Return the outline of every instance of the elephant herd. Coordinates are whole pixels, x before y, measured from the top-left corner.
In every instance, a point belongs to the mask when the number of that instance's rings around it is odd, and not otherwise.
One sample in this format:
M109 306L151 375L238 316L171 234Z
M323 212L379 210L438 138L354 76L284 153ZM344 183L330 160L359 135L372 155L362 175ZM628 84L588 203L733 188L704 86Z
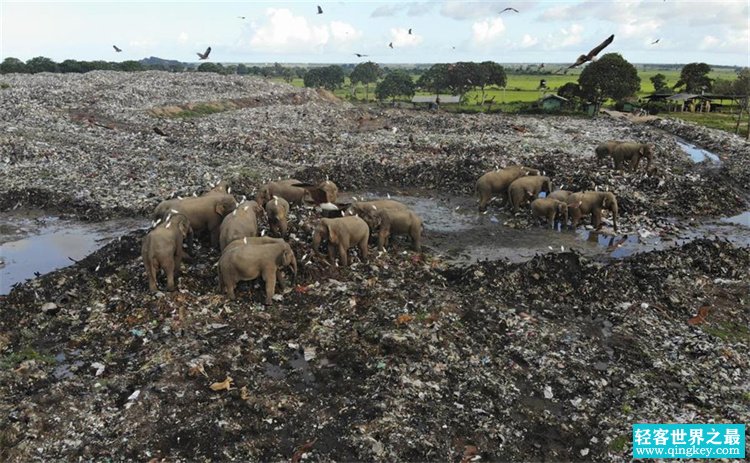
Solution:
M317 185L305 184L293 178L269 183L260 188L255 200L237 202L226 182L221 182L201 196L164 200L155 208L153 227L143 240L141 249L150 291L157 292L157 272L162 268L167 278L167 291L175 290L175 277L186 254L182 247L185 241L189 252L193 250L193 234L202 232L208 235L213 248L219 248L218 272L219 290L225 292L233 300L238 282L262 278L265 283L265 304L271 304L277 281L284 286L283 270L288 267L296 277L297 265L295 254L287 241L289 213L292 206L319 205L322 216L314 228L312 242L314 254L320 255L319 246L327 241L328 261L334 265L337 257L343 267L349 264L349 248L357 247L362 260L367 261L369 236L377 233L379 249L384 250L391 235L409 235L416 251L421 251L422 219L404 204L390 199L354 202L344 205L337 204L338 188L334 182L327 180ZM258 220L262 216L267 217L271 237L259 233Z
M507 198L509 207L516 213L520 206L530 203L530 209L535 216L546 220L550 227L554 229L557 222L561 224L561 228L565 228L569 221L571 229L575 229L585 216L591 215L594 228L601 228L602 210L609 210L612 214L614 231L617 232L618 204L614 193L599 191L584 191L576 192L565 190L553 190L551 179L538 170L523 166L511 166L486 173L478 179L475 189L479 197L479 212L485 212L488 204L493 198ZM595 154L599 164L612 156L615 169L621 169L625 163L629 163L634 172L637 168L641 158L647 158L646 170L650 173L653 154L653 147L647 144L618 141L608 141L596 147ZM537 197L543 192L547 195L543 198Z
M187 239L187 248L192 253L194 233L208 234L212 246L221 252L218 262L219 289L233 299L238 282L262 278L265 283L266 294L265 303L270 304L274 295L276 282L285 283L282 271L288 267L296 277L297 261L291 246L285 240L289 232L288 224L291 206L319 205L321 216L313 228L312 244L313 254L320 256L320 244L327 243L327 258L330 264L349 265L349 249L357 248L363 261L367 261L370 236L377 234L377 248L384 250L391 235L405 235L410 237L415 251L421 251L422 219L404 204L394 200L356 201L350 204L337 204L338 188L334 182L327 180L317 185L302 183L294 178L264 184L258 191L255 200L237 202L226 182L221 182L201 196L164 200L155 208L153 229L142 240L142 254L150 291L157 292L157 270L163 269L167 277L167 290L175 290L175 277L185 256L182 243ZM506 199L513 212L529 202L532 214L545 220L554 230L556 223L575 229L583 218L590 215L593 227L601 228L603 210L612 212L613 229L617 231L618 206L616 197L612 192L554 190L552 180L537 169L521 166L511 166L483 174L476 183L480 212L485 212L490 201L495 198ZM618 170L628 161L634 171L642 157L647 159L647 170L651 169L652 149L649 145L629 142L609 141L595 148L596 159L600 163L610 156ZM267 218L270 236L259 233L258 220L262 215ZM541 192L547 193L544 198L538 197Z

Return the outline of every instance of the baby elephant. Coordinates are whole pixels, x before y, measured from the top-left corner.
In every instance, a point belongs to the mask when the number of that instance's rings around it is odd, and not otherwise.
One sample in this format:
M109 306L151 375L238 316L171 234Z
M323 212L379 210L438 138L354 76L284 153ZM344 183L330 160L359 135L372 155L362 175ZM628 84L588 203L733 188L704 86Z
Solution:
M235 298L235 289L238 282L253 280L260 277L264 280L266 293L265 304L270 305L275 292L277 278L284 267L291 267L295 277L297 272L297 263L293 252L287 243L270 243L257 245L250 244L234 246L223 253L218 263L219 283L220 290L225 290L230 300Z
M256 214L262 213L263 209L254 201L250 201L239 204L236 209L222 220L220 227L219 241L220 249L223 251L226 246L231 242L237 239L247 236L257 236L258 232L257 219Z
M567 203L556 199L548 198L536 198L531 204L531 209L536 216L546 219L551 229L555 228L556 218L561 224L561 229L564 229L568 221L568 207Z
M556 190L547 195L547 198L555 199L559 201L566 202L567 202L568 197L574 192L568 190L564 190L560 189L561 190Z
M513 181L508 188L508 199L515 213L519 206L537 197L540 192L544 192L548 193L552 191L552 183L548 176L524 176Z
M271 233L283 237L287 236L288 228L289 203L284 199L274 195L274 199L266 203L265 207L265 211L268 218Z
M338 251L339 258L343 266L349 266L348 252L349 248L358 245L363 261L367 260L368 252L369 228L366 222L361 218L357 216L347 216L339 218L331 219L322 218L315 230L313 236L313 249L315 253L319 252L319 246L322 240L328 240L328 257L332 265L335 261L335 252Z
M166 220L148 233L142 241L142 256L149 283L149 289L152 293L157 291L157 273L160 268L165 270L167 280L167 289L172 292L175 288L175 273L179 271L183 255L183 239L191 232L189 219L183 214L169 215Z
M421 248L422 220L418 215L409 210L382 210L374 209L369 211L362 216L372 232L378 229L378 248L383 251L391 235L407 235L411 237L414 250L420 252Z

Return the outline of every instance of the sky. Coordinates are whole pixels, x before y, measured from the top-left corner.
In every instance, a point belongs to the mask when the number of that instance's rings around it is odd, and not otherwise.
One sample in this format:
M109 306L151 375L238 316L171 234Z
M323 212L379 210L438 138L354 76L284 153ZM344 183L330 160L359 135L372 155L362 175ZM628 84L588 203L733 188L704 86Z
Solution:
M750 0L720 0L686 1L674 0L574 1L562 0L520 1L424 1L408 2L364 1L224 2L68 1L48 2L0 0L0 58L15 57L24 60L43 55L59 62L67 59L120 61L154 56L188 62L198 61L196 53L211 45L210 62L281 63L354 63L367 60L383 63L426 63L488 60L503 63L571 63L614 33L615 40L602 54L615 51L632 63L675 63L704 62L716 65L750 66ZM117 45L123 52L116 54L111 45ZM317 14L317 4L323 8L323 14ZM354 53L369 55L359 59ZM503 12L504 7L519 10Z

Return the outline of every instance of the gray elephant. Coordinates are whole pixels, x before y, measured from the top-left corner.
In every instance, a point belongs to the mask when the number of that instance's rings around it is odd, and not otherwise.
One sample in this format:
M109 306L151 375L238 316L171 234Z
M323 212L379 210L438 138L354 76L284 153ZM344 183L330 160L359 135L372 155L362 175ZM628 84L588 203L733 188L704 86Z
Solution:
M611 140L598 145L595 149L595 152L598 166L605 162L607 157L611 156L613 149L620 144L624 142L621 141Z
M311 196L303 198L303 201L314 204L331 203L335 203L338 198L338 188L336 184L328 179L316 185L302 183L294 184L291 186L305 188Z
M173 213L180 213L185 215L189 218L191 227L194 233L208 232L212 247L219 247L219 242L220 226L224 217L236 208L237 204L233 196L226 194L217 194L198 197L192 197L181 200L169 210ZM188 244L190 249L192 249L192 232L188 238Z
M368 253L369 228L366 222L361 218L357 216L347 216L345 217L331 219L323 218L314 230L312 247L314 252L319 253L319 246L323 240L328 240L328 257L331 264L335 263L335 255L337 251L342 266L349 266L348 252L349 248L356 246L358 247L363 261L367 261Z
M551 180L546 176L525 176L514 180L508 188L508 200L514 212L517 211L519 206L537 197L540 192L550 193L553 188Z
M207 191L203 193L203 196L217 194L231 194L231 189L227 181L221 179L217 184L212 186L212 188Z
M141 253L149 284L149 289L152 293L157 291L157 274L160 268L164 270L167 278L167 290L172 292L175 288L175 274L179 272L181 263L184 256L182 247L183 241L191 231L189 219L185 215L179 214L170 215L143 238Z
M256 201L263 206L275 196L283 198L290 203L301 205L307 202L313 202L309 192L303 187L293 186L297 184L303 184L299 180L293 179L286 179L267 183L260 188L256 197Z
M417 214L410 210L371 209L361 215L362 219L368 224L371 233L378 231L378 249L384 250L391 235L407 235L411 237L414 250L417 252L421 252L421 237L423 229L422 219Z
M564 190L560 189L561 190L556 190L547 195L547 198L554 199L567 203L568 196L569 197L573 192L568 190Z
M538 217L545 219L551 228L554 229L556 221L561 222L561 229L563 229L567 226L568 218L568 207L567 203L556 199L548 198L538 198L531 202L531 211Z
M511 166L503 169L486 173L479 178L476 184L475 189L479 197L479 211L482 212L486 210L487 205L492 197L495 196L502 198L507 194L507 190L511 183L517 179L524 176L537 176L541 174L539 170L522 166Z
M602 210L607 210L612 211L614 232L617 232L618 207L617 200L614 194L610 192L589 191L575 193L569 197L567 201L571 223L571 228L575 229L583 216L591 214L593 227L598 230L601 226L601 220Z
M389 199L383 200L361 201L354 202L348 207L347 212L348 215L362 215L367 213L372 210L408 210L408 206L395 200Z
M251 237L258 236L257 215L262 213L263 209L254 201L248 201L238 205L233 212L225 216L221 223L219 240L220 248L223 251L227 244L237 239L247 236Z
M283 237L287 236L288 228L289 203L284 199L277 196L266 203L265 208L266 215L268 219L270 230L272 234Z
M623 164L629 162L631 167L632 171L636 171L641 158L645 157L647 160L646 171L650 170L653 154L653 147L647 144L625 142L627 143L620 143L613 149L611 154L614 161L615 169L619 170L622 168Z
M275 292L275 287L279 272L286 267L290 267L296 276L297 270L296 259L292 250L286 243L272 243L259 245L243 245L235 246L223 253L218 263L219 285L220 290L225 290L230 300L235 298L235 289L238 282L253 280L260 277L264 280L266 293L265 304L270 305Z

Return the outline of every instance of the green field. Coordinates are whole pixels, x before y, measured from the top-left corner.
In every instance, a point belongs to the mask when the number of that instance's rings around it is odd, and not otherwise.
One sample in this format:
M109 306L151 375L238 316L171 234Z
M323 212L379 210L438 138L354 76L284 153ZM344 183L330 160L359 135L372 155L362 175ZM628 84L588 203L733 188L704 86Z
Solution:
M493 99L493 108L508 112L516 112L527 104L537 101L543 94L538 88L541 79L546 79L547 92L556 93L559 88L569 82L577 82L580 71L575 70L567 75L508 74L506 88L491 87L486 90L486 100ZM673 117L690 121L705 126L725 130L734 134L736 121L735 114L719 113L704 114L696 113L662 113L661 116ZM664 75L669 86L675 85L679 79L680 70L664 70L651 69L639 70L638 74L641 79L641 88L637 95L639 98L652 94L654 90L650 78L659 73ZM481 112L487 108L479 105L481 98L481 91L473 90L466 94L460 110L466 112ZM714 79L735 80L736 74L730 70L714 70L708 75ZM335 90L334 94L339 97L351 101L351 84L347 77L343 86ZM365 102L365 88L362 84L356 87L356 101ZM375 101L374 92L375 85L371 83L369 93L369 101ZM302 79L293 79L292 85L300 87L304 86ZM747 133L747 125L745 122L739 132L743 135ZM417 94L428 94L423 91ZM451 111L455 108L446 108ZM414 76L415 82L418 76Z

